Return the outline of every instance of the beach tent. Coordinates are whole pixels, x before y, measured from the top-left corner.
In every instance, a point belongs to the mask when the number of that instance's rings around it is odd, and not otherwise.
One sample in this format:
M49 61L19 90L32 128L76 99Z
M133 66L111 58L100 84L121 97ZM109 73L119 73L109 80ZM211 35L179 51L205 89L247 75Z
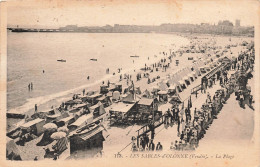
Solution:
M69 125L68 126L69 130L76 129L85 125L93 121L93 114L89 113L91 114L83 115L80 117L73 123Z
M15 143L14 140L8 137L6 137L6 155L7 159L12 160L22 160L21 156L21 152L20 150Z
M122 101L126 103L134 103L135 102L134 97L135 96L131 93L127 93L127 94L122 95Z
M101 102L99 102L95 105L90 107L89 108L91 114L92 112L94 117L99 116L105 113L106 113L103 105Z
M168 87L166 83L164 82L159 82L158 84L159 90L166 91ZM166 80L166 82L167 82L167 81Z
M146 89L143 93L143 95L142 96L147 98L151 98L152 97L150 92Z

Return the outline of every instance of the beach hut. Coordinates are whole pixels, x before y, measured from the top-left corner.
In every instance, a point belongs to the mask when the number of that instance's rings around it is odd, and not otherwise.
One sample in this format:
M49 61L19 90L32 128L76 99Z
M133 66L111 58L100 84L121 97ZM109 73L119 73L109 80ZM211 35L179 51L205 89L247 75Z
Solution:
M109 111L110 113L110 115L114 115L121 116L123 118L125 117L132 112L136 103L127 104L129 103L118 102L120 103L114 103L111 107Z
M70 152L71 156L80 151L84 151L83 157L87 156L90 158L97 154L98 153L102 150L103 150L103 142L105 139L103 135L104 128L102 126L98 126L100 127L96 128L89 133L86 133L78 135L74 135L69 138L70 142ZM78 154L77 156L79 156Z
M44 132L44 130L43 125L45 124L45 120L43 119L37 118L37 119L30 121L22 125L21 124L21 129L28 130L26 131L31 131L32 133L33 134L34 134L38 136Z
M168 100L168 98L167 91L159 91L158 94L159 98L159 102L167 102Z
M175 84L171 85L168 89L168 92L167 93L172 96L173 95L177 94L178 93L177 89L177 85Z
M150 114L154 111L157 111L158 109L158 103L159 103L157 99L158 98L151 98L153 99L146 98L142 97L144 98L141 98L139 102L137 104L137 109L139 113L143 113Z

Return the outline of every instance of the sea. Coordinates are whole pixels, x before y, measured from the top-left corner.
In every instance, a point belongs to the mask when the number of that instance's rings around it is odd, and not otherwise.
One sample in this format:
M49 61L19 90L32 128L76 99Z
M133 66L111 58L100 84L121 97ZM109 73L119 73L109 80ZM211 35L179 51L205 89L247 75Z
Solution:
M39 110L44 110L53 106L59 106L61 102L73 96L74 93L81 93L83 89L90 91L91 87L100 85L102 81L106 81L113 77L113 73L117 73L118 68L122 68L122 72L128 72L132 70L139 70L140 68L153 63L159 59L163 52L169 53L189 43L188 39L179 35L171 34L143 33L32 33L20 33L8 32L7 39L8 40L7 51L7 112L12 111L23 113L34 109L34 105L37 104ZM33 83L33 91L28 89L29 83ZM67 61L65 62L58 62L59 58ZM106 68L109 68L110 74L106 73ZM97 61L92 61L89 59L97 59Z

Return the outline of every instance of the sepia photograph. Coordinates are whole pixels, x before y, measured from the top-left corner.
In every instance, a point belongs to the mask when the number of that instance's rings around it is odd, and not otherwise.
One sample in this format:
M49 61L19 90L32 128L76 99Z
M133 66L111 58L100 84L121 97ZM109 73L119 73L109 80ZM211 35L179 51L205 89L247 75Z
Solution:
M119 161L130 162L124 166L176 166L180 164L190 164L189 166L260 166L259 153L259 60L259 1L206 1L140 0L142 1L114 0L95 1L91 0L8 0L1 3L1 30L1 39L5 33L5 40L6 51L1 53L1 67L2 72L1 83L6 86L0 92L6 100L1 102L1 119L2 133L1 148L5 153L3 157L4 165L24 161L35 165L46 162L53 163L60 162L64 164L81 160L85 164L95 161L106 162L108 166L120 166Z

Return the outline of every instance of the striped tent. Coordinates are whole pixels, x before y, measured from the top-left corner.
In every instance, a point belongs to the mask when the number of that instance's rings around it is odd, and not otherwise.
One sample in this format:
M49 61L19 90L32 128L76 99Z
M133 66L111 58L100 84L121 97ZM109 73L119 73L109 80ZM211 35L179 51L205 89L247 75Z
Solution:
M68 148L68 141L66 137L65 137L63 138L62 138L58 140L57 141L57 142L54 146L54 147L59 155L59 153L61 153Z

